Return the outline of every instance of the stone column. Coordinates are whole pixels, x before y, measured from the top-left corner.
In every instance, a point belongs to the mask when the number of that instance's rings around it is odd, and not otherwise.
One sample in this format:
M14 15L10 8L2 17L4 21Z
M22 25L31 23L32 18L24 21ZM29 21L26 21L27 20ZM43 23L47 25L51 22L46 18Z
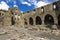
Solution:
M27 17L27 25L29 25L29 19Z
M34 27L36 24L36 20L37 19L33 18L33 23Z
M54 17L54 24L58 24L58 20L57 17Z
M41 17L42 23L42 25L45 25L44 20L44 16L42 19Z

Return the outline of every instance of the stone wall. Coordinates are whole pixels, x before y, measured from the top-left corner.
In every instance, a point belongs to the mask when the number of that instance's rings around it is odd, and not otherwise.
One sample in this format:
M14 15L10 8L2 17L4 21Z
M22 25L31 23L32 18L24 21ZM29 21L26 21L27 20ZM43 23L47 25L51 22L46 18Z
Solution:
M45 27L48 26L48 27L51 26L53 28L54 26L56 26L55 28L57 29L57 25L60 25L60 23L57 22L60 22L60 21L57 21L60 20L60 19L59 19L60 17L58 18L59 15L60 15L60 5L59 4L60 4L60 2L58 1L51 4L48 4L48 5L39 8L31 10L24 13L23 15L25 20L26 19L27 21L24 20L24 25L27 27L29 26L30 27L30 26L34 26L35 27L36 26L37 27L37 24L39 27ZM32 19L30 20L30 18ZM38 21L36 22L36 20ZM38 23L38 24L35 23ZM49 21L51 21L49 22ZM38 18L37 17L38 17ZM45 17L46 17L46 18ZM36 19L37 18L37 19ZM38 19L38 20L37 19ZM39 23L40 22L40 23ZM27 23L27 24L26 24Z
M11 16L8 11L2 10L0 10L0 27L5 26L10 26L11 24Z
M37 27L38 26L43 28L47 26L54 26L60 24L60 23L57 22L60 22L59 20L60 20L59 18L60 18L60 5L59 6L60 2L60 1L56 1L58 2L55 2L51 4L45 5L47 6L42 6L42 7L31 10L24 13L22 13L17 9L19 8L15 7L12 9L7 10L9 11L0 10L1 15L2 14L0 18L0 22L1 20L0 25L1 26L9 26L13 25L21 27L23 27L28 26L26 27L30 26ZM58 17L58 16L59 16L59 17Z

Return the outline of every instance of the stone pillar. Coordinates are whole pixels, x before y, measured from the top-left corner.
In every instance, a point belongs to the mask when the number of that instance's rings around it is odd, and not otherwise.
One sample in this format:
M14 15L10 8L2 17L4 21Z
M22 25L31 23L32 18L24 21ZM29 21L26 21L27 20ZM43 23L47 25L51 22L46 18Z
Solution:
M34 17L33 22L34 27L36 24L36 19Z
M27 17L27 22L29 26L29 19Z
M58 24L58 19L56 14L55 12L53 16L54 20L54 24Z
M42 25L45 25L44 20L44 16L42 19L41 17L42 23Z
M58 20L57 17L54 17L54 23L57 24L58 24Z

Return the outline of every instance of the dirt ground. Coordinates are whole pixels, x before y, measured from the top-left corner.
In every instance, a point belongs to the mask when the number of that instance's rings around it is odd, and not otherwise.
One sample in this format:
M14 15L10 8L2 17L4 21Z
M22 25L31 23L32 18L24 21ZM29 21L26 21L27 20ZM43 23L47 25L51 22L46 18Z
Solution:
M57 32L60 32L60 30L56 30L58 31L53 30L54 32L51 33L43 31L34 31L26 29L22 27L8 26L10 27L4 27L0 28L0 40L60 40L60 33Z

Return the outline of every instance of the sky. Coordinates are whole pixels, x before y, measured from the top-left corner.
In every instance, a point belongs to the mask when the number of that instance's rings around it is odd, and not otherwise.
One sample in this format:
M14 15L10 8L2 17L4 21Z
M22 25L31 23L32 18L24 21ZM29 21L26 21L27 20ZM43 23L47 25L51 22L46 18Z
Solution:
M47 5L56 1L58 0L0 0L0 9L7 10L8 10L8 8L18 7L19 11L24 12L37 8L42 6Z

